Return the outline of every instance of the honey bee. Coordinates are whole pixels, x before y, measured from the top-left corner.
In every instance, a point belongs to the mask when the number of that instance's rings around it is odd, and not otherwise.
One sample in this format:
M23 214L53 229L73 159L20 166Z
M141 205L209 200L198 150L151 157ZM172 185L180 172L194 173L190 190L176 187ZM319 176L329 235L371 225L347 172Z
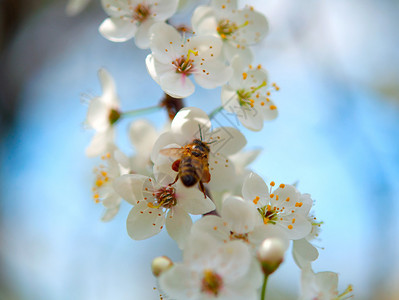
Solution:
M198 182L200 190L204 193L206 199L206 192L203 183L208 183L211 178L209 171L209 165L208 160L210 149L207 142L202 141L202 136L201 139L195 139L190 143L180 148L172 148L162 149L159 153L173 158L177 158L172 165L172 169L178 173L174 181L171 185L175 183L180 178L183 184L187 187L193 186Z

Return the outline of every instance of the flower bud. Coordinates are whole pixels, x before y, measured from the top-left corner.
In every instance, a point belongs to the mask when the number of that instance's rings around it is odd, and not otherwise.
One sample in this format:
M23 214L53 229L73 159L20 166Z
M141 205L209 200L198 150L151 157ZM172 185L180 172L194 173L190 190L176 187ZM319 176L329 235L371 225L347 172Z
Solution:
M155 277L157 277L163 272L167 270L171 267L173 266L173 262L168 257L164 256L160 256L153 259L151 266L152 272Z
M261 264L262 270L265 275L268 275L274 272L279 266L282 262L284 257L285 250L286 248L282 240L275 238L268 238L263 241L257 252L257 258Z

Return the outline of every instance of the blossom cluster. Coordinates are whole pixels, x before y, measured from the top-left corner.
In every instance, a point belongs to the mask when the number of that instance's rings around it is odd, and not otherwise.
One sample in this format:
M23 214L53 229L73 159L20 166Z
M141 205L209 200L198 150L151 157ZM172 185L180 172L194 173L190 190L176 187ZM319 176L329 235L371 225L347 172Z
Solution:
M154 259L152 266L162 292L171 299L251 299L264 298L265 281L281 264L290 246L294 260L302 272L302 299L343 299L350 296L351 286L340 296L337 290L337 274L330 272L314 273L311 265L319 256L318 249L312 243L318 238L321 223L310 212L314 203L310 194L300 192L294 184L267 182L248 167L261 151L245 151L246 137L236 128L223 126L215 127L212 118L223 109L235 114L242 125L251 131L261 131L265 122L277 118L277 107L271 99L271 93L280 89L275 83L270 83L267 71L259 64L255 64L251 46L261 42L268 32L268 21L262 13L249 6L239 8L237 0L213 0L207 5L195 7L189 26L172 26L173 15L188 1L168 0L101 0L102 5L108 16L99 27L100 34L112 42L125 42L133 38L137 47L150 51L145 61L149 75L167 95L158 107L177 108L179 101L194 94L196 85L208 89L221 88L220 107L209 115L197 107L184 107L176 111L161 132L146 120L136 120L130 124L129 136L135 151L134 156L127 156L117 147L115 131L118 121L129 115L122 111L114 79L104 68L98 72L103 91L101 96L91 99L85 123L96 132L86 151L87 156L102 158L102 164L94 170L95 178L92 190L94 201L103 205L105 209L102 221L110 221L119 211L121 202L125 201L132 206L126 221L127 232L133 240L149 239L165 229L183 252L183 262L175 263L164 257ZM192 215L203 215L193 223Z

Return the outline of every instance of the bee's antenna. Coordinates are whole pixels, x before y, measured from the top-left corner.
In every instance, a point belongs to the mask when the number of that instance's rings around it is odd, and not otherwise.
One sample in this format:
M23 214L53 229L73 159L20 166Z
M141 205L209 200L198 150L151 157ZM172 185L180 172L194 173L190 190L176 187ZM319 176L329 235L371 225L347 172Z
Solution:
M201 129L200 124L198 124L200 136L200 140L203 141L202 137L202 133Z

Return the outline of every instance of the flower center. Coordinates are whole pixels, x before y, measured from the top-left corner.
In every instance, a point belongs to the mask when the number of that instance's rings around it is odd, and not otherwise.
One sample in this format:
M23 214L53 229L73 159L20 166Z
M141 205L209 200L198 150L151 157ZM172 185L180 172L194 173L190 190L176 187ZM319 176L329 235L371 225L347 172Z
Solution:
M169 209L177 204L175 192L174 188L170 186L166 186L168 187L163 187L158 190L155 194L156 201L153 203L148 203L148 206L152 208L159 208L161 207Z
M198 51L194 51L190 49L189 48L187 55L185 56L183 55L179 58L172 62L176 69L176 73L178 73L186 75L190 75L194 70L194 66L193 64L194 60L189 58L192 53L195 57L196 56L198 55Z
M112 109L111 110L108 117L110 124L112 125L117 122L120 118L121 117L121 113L118 110Z
M260 85L255 87L251 87L250 90L246 90L244 89L236 91L239 98L239 102L240 106L247 106L254 107L254 103L253 94L261 88L266 86L267 85L266 81L263 81ZM244 80L246 79L247 75L248 74L244 72L243 75Z
M135 8L133 12L133 19L141 23L142 22L146 20L151 13L150 8L150 6L145 4L138 4Z
M240 234L238 234L232 231L230 231L230 240L241 240L248 243L249 242L248 237L248 233Z
M220 291L223 286L223 280L221 276L211 270L207 269L208 270L204 270L201 288L201 291L205 293L210 294L217 297Z
M239 29L248 25L248 23L250 22L246 21L241 25L237 25L235 22L231 22L231 21L227 19L223 19L219 21L219 23L217 29L218 34L220 35L222 39L226 39L232 35Z

